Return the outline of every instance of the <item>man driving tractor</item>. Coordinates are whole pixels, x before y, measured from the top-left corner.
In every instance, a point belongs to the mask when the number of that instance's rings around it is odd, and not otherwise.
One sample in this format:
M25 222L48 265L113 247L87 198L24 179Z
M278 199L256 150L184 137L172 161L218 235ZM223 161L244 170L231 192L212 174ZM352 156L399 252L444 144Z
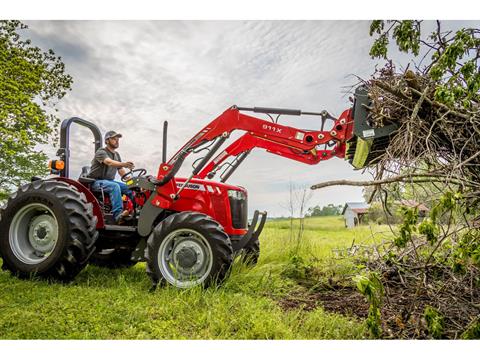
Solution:
M91 168L88 177L96 180L92 185L92 190L98 191L102 190L109 194L112 207L112 212L116 223L122 223L129 214L128 210L123 210L122 194L128 195L132 200L133 196L132 192L125 183L115 180L116 170L121 177L128 172L123 168L134 169L134 163L130 161L122 162L120 155L116 150L119 146L119 139L123 136L113 131L108 131L105 135L104 139L106 146L97 150L91 164Z

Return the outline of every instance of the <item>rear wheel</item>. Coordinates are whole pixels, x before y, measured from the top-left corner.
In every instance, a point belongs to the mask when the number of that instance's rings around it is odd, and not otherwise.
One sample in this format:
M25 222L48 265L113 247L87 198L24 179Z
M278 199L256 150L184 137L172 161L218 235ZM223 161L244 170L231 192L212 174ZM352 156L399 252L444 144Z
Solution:
M189 288L199 285L207 286L224 280L232 263L233 257L233 252L230 240L220 224L208 216L200 213L190 212L185 212L171 215L157 225L147 243L146 255L147 265L147 271L154 285L160 282L166 282L179 288Z
M70 185L54 181L36 181L23 186L9 198L7 203L0 213L0 254L3 259L3 268L22 278L29 277L35 275L66 281L73 279L85 266L89 257L94 249L94 244L98 236L96 225L97 219L93 214L92 204L87 203L85 196Z

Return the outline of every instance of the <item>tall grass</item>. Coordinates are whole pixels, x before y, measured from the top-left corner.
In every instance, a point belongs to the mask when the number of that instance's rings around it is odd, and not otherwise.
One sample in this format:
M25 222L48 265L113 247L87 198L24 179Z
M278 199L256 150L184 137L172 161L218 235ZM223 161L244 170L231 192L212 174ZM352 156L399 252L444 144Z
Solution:
M284 275L286 270L292 263L292 255L332 267L349 265L332 260L332 248L349 246L355 238L356 244L378 242L378 236L372 237L372 229L365 227L348 230L343 227L343 222L339 217L306 219L304 237L300 244L290 240L290 221L271 221L266 224L261 240L261 254L258 265L250 269L236 260L230 276L224 284L218 288L181 290L166 286L152 293L148 292L150 285L143 263L132 268L120 270L108 270L89 265L71 284L65 285L38 280L19 280L5 271L0 272L0 339L354 339L367 337L363 321L325 312L320 306L311 312L300 309L282 310L277 301L292 292L298 285L292 278ZM385 229L377 226L373 232Z

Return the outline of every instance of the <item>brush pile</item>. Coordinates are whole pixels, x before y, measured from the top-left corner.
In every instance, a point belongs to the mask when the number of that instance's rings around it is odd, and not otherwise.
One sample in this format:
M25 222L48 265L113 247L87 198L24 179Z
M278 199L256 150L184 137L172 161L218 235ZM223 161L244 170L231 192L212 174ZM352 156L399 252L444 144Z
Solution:
M395 260L390 262L380 259L367 263L369 270L380 274L384 290L383 303L381 310L381 320L384 338L403 339L425 339L429 338L446 339L471 339L480 337L480 285L477 281L480 277L480 268L470 263L460 271L451 265L450 261L432 261L426 264L423 259L419 259L418 253L430 248L418 238L414 245L410 244L400 252L400 256Z
M423 193L423 201L430 205L430 213L422 220L414 209L405 210L403 223L394 231L395 240L389 252L367 265L368 269L380 275L385 291L385 301L381 311L384 336L395 338L480 338L480 235L479 231L480 187L480 110L479 97L458 97L450 102L440 102L436 100L441 87L425 73L410 71L397 73L392 65L388 64L370 80L363 83L371 99L369 119L371 126L381 127L391 123L399 124L399 128L386 148L368 168L375 174L375 191L384 195L383 202L386 209L389 186L381 181L397 178L415 191Z
M447 184L452 182L477 191L480 189L480 105L477 98L470 99L464 98L447 105L435 100L439 85L427 75L409 70L398 74L391 62L375 74L374 78L363 82L369 93L371 99L370 114L370 124L375 127L381 127L390 123L396 123L400 126L384 153L380 154L376 160L375 171L378 180L388 174L398 174L406 170L414 176L420 175L443 179Z

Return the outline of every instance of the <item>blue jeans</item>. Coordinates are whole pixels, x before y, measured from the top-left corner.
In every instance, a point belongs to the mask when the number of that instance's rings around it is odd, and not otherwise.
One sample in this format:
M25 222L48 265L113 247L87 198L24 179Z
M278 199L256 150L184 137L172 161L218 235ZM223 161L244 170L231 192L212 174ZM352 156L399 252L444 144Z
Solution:
M92 185L92 190L97 191L101 191L103 188L103 191L109 194L110 199L112 206L112 211L115 221L121 213L123 209L122 194L126 194L133 202L133 194L132 192L125 183L112 180L96 180Z

